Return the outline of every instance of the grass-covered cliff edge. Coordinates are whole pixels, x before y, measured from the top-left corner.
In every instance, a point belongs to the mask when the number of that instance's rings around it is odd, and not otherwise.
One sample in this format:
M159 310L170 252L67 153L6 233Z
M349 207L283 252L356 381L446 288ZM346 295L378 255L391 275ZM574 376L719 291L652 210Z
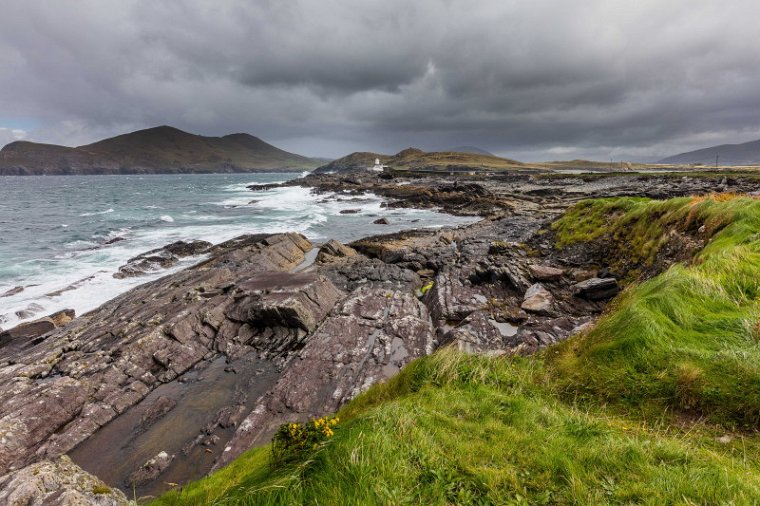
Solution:
M745 196L724 196L657 201L635 198L603 199L578 203L551 227L558 248L572 248L577 242L607 243L611 261L626 272L629 285L613 302L593 329L530 357L492 357L469 355L446 349L412 363L389 382L375 386L343 408L333 434L324 444L284 464L272 465L270 447L255 448L213 475L160 498L156 504L756 504L760 499L760 440L756 434L760 412L760 373L758 343L760 268L760 201ZM684 260L651 279L639 283L662 249L672 247L676 236L699 247L684 250Z

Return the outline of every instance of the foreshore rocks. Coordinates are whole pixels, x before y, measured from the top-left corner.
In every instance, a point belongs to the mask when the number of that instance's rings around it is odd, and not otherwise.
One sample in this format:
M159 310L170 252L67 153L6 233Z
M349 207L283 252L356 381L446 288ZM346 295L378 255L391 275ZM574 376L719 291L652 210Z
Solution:
M67 457L63 456L54 461L42 461L15 472L0 477L0 504L12 506L80 506L84 505L105 506L126 506L130 504L123 492L109 486L90 474L85 472Z
M573 285L573 295L582 298L593 301L597 301L609 299L615 296L620 290L617 280L613 278L598 278L594 277L580 282Z
M45 339L13 351L0 346L0 381L5 387L0 394L0 474L17 469L36 460L55 458L67 452L111 420L142 399L156 386L172 381L198 362L220 354L235 356L254 349L249 343L268 328L256 329L226 318L223 314L236 308L236 284L263 272L291 269L301 263L312 244L296 233L269 236L247 236L216 246L212 258L189 269L133 289L64 327L45 335Z
M75 314L74 310L66 309L36 320L22 323L5 331L0 331L0 348L6 348L5 352L10 354L10 349L17 349L50 332L69 323L75 318Z
M485 219L464 228L410 231L365 238L347 245L331 240L318 248L300 234L248 235L214 246L207 243L177 243L136 257L119 271L125 276L173 265L181 255L206 255L199 264L138 287L63 326L51 317L38 325L43 334L17 337L0 344L0 348L0 485L32 472L29 466L48 465L70 452L81 466L98 475L81 450L103 433L127 442L148 434L156 446L127 467L106 459L97 465L116 467L108 485L122 487L135 483L139 494L154 495L167 489L166 481L185 481L228 463L253 445L265 443L280 424L329 414L377 382L391 377L409 362L445 346L491 355L531 353L589 328L624 284L624 273L607 270L603 241L563 251L555 247L550 224L568 205L590 195L639 193L645 183L669 196L707 187L693 179L641 181L635 176L588 181L572 176L540 180L525 174L504 174L466 182L444 176L399 178L366 174L311 175L295 183L311 186L318 192L339 192L353 197L370 190L389 199L388 206L439 206L449 212L479 215ZM177 393L193 387L228 396L198 417L189 417L192 403ZM151 432L172 421L172 448ZM674 258L683 259L688 248L673 248Z
M190 242L180 241L169 244L161 248L155 249L132 258L128 260L127 264L119 267L118 272L114 273L113 277L119 279L143 275L157 270L169 268L177 263L181 258L185 257L198 255L207 251L213 245L206 241L195 240Z
M410 293L400 293L381 288L360 289L343 302L336 312L324 321L300 352L287 364L274 388L260 399L253 411L241 424L232 440L228 444L217 466L224 465L253 445L265 442L282 423L320 416L332 412L376 382L390 377L411 360L432 352L437 345L428 318L427 309Z

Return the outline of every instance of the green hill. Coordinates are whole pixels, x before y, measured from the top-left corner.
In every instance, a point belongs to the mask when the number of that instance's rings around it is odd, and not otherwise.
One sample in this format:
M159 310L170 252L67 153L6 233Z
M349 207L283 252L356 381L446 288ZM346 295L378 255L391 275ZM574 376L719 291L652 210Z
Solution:
M451 151L439 152L427 152L414 148L408 148L392 156L368 152L356 152L319 167L315 172L319 173L330 172L337 172L364 169L373 165L376 158L392 169L403 170L448 171L454 170L459 171L465 170L482 169L496 170L524 168L524 163L477 152L455 152Z
M174 173L245 172L295 170L312 169L320 163L312 159L284 151L248 134L239 133L220 137L207 137L188 133L172 127L162 126L129 133L76 148L20 141L6 145L0 152L0 175L48 175L93 174Z

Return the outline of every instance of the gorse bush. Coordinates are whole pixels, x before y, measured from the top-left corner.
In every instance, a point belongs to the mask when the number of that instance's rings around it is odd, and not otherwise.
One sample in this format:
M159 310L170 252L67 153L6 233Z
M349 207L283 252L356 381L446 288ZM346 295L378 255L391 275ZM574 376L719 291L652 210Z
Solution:
M281 425L273 437L271 446L273 466L282 465L300 457L309 452L318 449L322 443L334 436L334 428L339 422L339 417L320 417L304 423L289 423Z

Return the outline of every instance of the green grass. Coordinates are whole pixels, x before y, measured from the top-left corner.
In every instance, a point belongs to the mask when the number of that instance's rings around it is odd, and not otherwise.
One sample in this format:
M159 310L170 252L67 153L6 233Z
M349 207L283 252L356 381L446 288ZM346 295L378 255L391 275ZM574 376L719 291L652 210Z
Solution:
M657 412L666 409L704 416L712 422L756 428L760 420L760 350L758 346L760 309L760 201L748 198L711 199L676 199L660 202L637 199L608 200L584 203L569 214L587 212L588 220L579 219L577 231L565 217L555 226L561 245L594 237L590 224L606 218L613 242L619 239L618 235L634 235L636 240L627 242L631 256L644 256L638 246L659 242L671 227L689 228L704 225L710 241L689 265L676 265L656 278L631 287L614 302L608 313L587 336L569 340L553 351L552 360L558 383L570 395L623 404Z
M628 287L592 331L529 358L469 356L446 348L412 363L393 379L375 387L342 408L334 436L320 448L287 465L272 465L269 447L253 449L219 472L159 498L157 505L216 504L476 504L760 504L760 439L756 434L760 409L760 354L757 349L760 258L760 202L747 198L679 199L662 202L634 199L604 200L578 204L554 229L561 244L603 239L596 227L600 225L637 245L655 244L675 226L684 231L704 225L711 240L690 265L677 265L650 281ZM635 230L647 237L635 237L624 231Z
M446 350L410 364L398 378L377 387L347 406L340 415L348 420L339 424L334 437L323 447L292 467L270 468L268 447L254 449L213 475L162 497L156 504L167 505L206 504L554 504L751 504L760 498L760 478L756 459L747 457L746 443L739 438L732 444L718 444L708 426L686 432L641 423L634 419L608 416L601 408L581 409L563 402L551 390L550 376L539 360L477 357ZM750 445L751 457L758 451Z

